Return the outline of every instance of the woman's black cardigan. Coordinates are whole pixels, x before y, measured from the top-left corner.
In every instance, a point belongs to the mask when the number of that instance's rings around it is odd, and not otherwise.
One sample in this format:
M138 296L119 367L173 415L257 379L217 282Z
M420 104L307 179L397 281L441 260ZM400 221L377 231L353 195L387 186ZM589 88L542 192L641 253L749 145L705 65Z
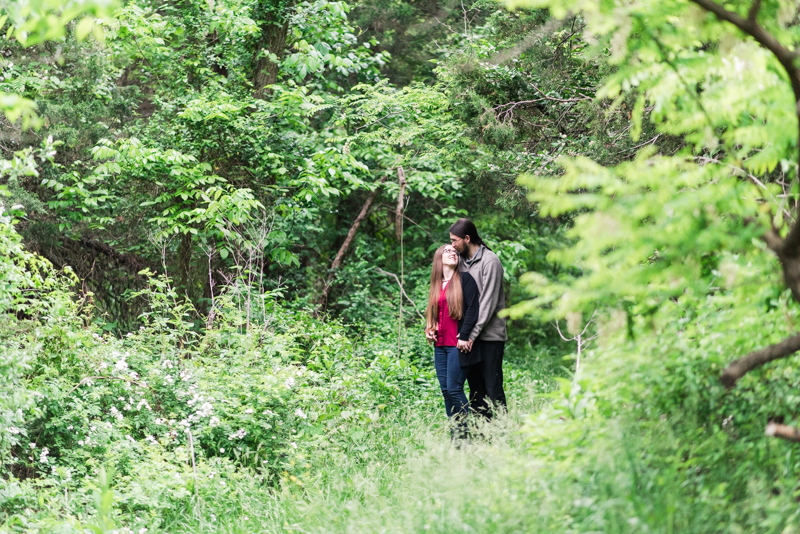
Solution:
M476 282L472 276L467 272L460 272L463 301L463 312L462 317L458 322L458 339L468 341L470 334L478 319L479 309L479 290ZM467 353L459 351L459 360L462 367L475 364L482 361L479 344L474 342L472 351Z

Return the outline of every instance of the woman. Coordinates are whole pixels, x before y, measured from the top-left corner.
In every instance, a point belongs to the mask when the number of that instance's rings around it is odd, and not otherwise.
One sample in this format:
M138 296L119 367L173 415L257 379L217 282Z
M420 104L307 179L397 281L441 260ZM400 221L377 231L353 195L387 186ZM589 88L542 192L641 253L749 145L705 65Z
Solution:
M469 338L472 329L477 321L479 306L479 292L477 284L469 273L459 271L459 256L453 245L446 245L437 249L434 255L429 296L426 312L426 338L435 344L435 367L444 399L447 416L462 421L469 408L469 403L464 392L464 386L468 373L468 367L481 361L477 351L471 351L472 343Z

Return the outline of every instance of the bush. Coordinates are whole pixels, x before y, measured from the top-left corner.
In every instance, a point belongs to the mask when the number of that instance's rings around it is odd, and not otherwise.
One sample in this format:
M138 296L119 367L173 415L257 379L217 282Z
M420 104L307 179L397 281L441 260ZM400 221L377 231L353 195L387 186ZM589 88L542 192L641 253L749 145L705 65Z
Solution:
M219 298L215 321L202 331L195 328L196 313L190 304L176 297L169 280L151 276L149 288L134 295L150 303L139 330L118 338L98 330L76 303L62 295L63 287L49 289L60 298L45 298L36 318L21 320L7 314L0 362L6 362L2 378L15 384L15 396L4 407L5 480L0 483L0 510L8 522L15 517L47 517L54 513L63 517L92 513L93 491L90 484L104 469L114 473L115 505L131 525L157 526L165 511L184 508L192 497L209 491L208 486L247 476L269 488L302 488L313 480L322 465L346 451L356 461L369 462L375 452L367 443L382 419L415 402L428 403L437 392L431 368L423 369L381 348L379 338L358 345L340 322L314 320L307 312L289 309L271 300L266 305L267 314L259 324L251 322L249 330L233 299Z

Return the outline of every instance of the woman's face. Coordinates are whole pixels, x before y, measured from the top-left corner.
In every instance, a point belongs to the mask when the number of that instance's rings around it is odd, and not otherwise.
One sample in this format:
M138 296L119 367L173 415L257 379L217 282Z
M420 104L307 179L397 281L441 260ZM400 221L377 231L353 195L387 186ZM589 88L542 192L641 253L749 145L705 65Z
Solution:
M447 266L454 267L458 266L459 258L458 253L454 247L448 244L444 249L442 256L442 261L443 265Z

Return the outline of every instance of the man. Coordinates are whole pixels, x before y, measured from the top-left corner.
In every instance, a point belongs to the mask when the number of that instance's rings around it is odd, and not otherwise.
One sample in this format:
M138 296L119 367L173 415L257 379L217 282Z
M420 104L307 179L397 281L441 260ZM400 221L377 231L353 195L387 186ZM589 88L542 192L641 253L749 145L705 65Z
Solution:
M506 399L503 386L502 362L507 334L505 321L496 314L505 307L503 284L504 270L497 256L482 241L473 222L462 217L449 228L451 243L461 255L460 270L469 272L477 283L480 292L478 320L470 335L470 349L473 343L478 343L482 362L473 366L468 376L470 391L470 405L476 410L490 417L493 410L506 409Z

